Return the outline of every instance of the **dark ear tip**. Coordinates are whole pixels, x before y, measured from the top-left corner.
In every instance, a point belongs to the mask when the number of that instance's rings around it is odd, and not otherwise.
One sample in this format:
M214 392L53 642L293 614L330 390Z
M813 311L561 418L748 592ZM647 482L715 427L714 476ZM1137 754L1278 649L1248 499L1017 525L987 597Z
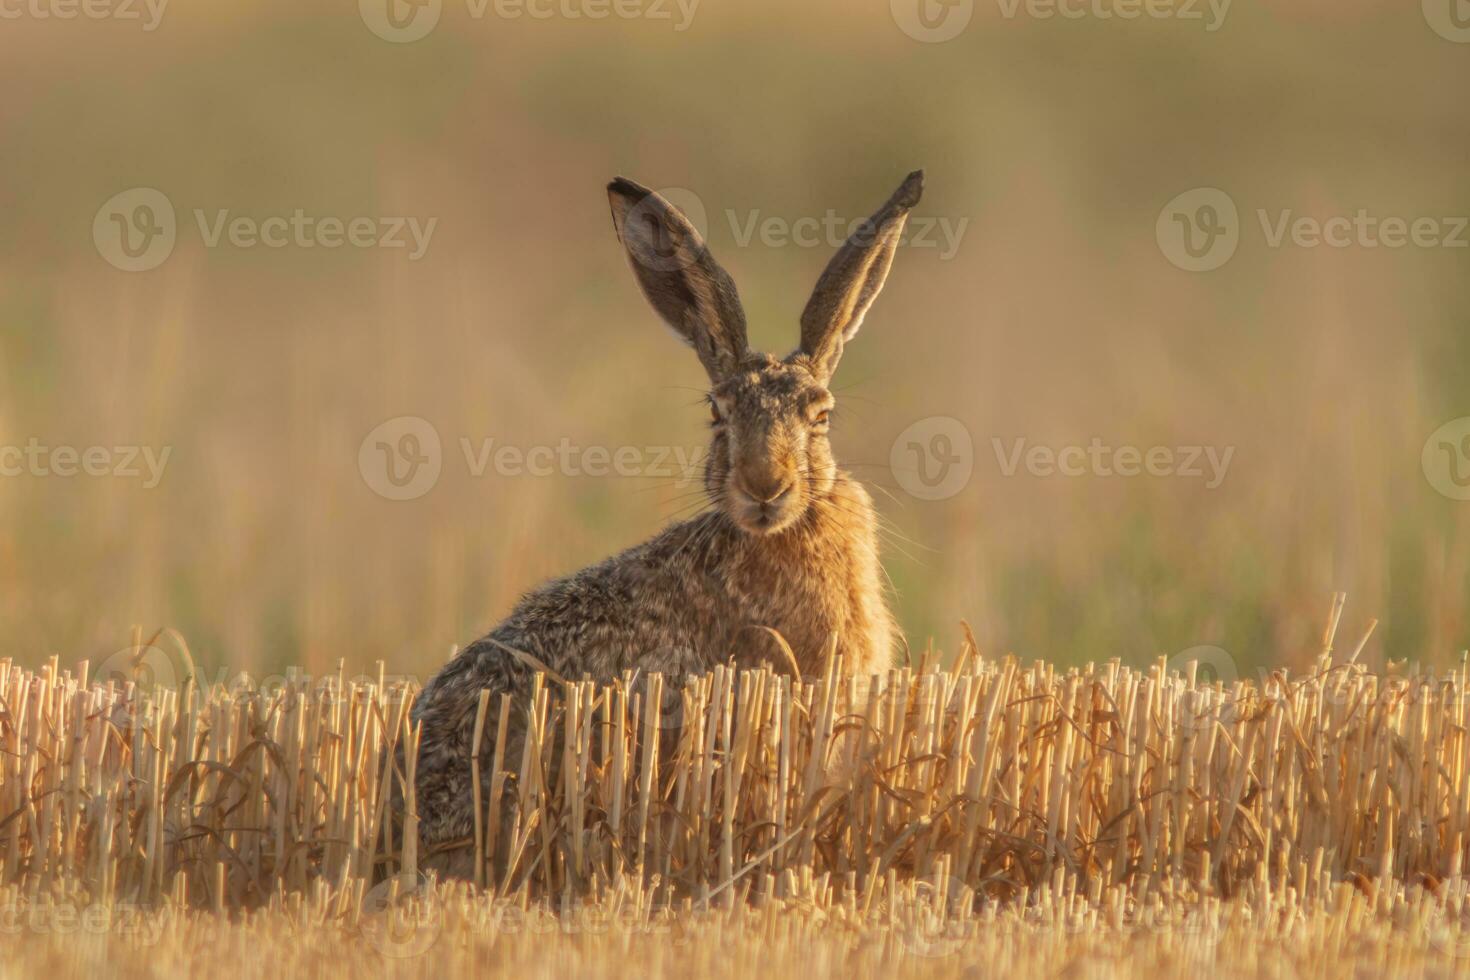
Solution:
M924 189L925 174L924 170L920 169L912 172L908 175L895 195L895 202L901 206L911 208L918 204L922 196Z
M607 185L608 194L629 198L636 202L640 201L651 193L649 189L625 177L617 176Z

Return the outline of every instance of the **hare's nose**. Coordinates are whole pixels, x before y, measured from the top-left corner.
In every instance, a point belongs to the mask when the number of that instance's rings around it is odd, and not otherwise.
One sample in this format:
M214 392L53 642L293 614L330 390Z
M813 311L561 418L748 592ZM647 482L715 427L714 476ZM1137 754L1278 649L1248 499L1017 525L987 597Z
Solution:
M794 484L794 478L787 473L763 479L755 480L746 477L741 480L741 488L755 503L762 504L776 503L789 494Z

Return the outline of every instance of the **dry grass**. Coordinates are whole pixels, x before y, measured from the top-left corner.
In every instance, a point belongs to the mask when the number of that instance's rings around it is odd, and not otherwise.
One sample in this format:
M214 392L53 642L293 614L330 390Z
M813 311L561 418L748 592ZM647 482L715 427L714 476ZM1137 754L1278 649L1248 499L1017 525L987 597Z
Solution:
M876 969L892 948L1049 968L1109 948L1116 956L1175 957L1222 942L1253 971L1273 943L1355 957L1347 937L1379 937L1366 956L1393 959L1451 955L1470 941L1459 932L1470 801L1466 745L1470 684L1465 667L1443 678L1378 676L1331 651L1335 618L1312 673L1225 684L1112 662L1067 672L982 658L971 646L948 673L925 664L866 682L842 677L835 657L823 678L720 669L667 696L660 677L627 677L613 685L545 682L523 706L531 736L523 759L496 758L475 842L491 892L427 883L413 832L391 851L389 771L383 766L397 740L418 738L406 719L411 689L342 677L270 691L151 691L49 666L36 673L0 660L0 870L8 935L56 934L55 904L133 925L100 932L138 957L165 931L172 958L209 957L314 929L312 947L288 953L298 963L324 955L340 966L364 954L331 951L366 938L369 954L408 950L426 929L459 937L417 965L508 943L508 962L534 953L502 920L553 906L575 935L613 912L627 921L566 946L546 961L590 955L613 934L630 950L666 927L713 937L748 955L800 947L800 963L858 960ZM382 917L420 904L419 930L385 929ZM231 937L223 947L190 939L201 930ZM65 944L29 944L40 963Z
M1429 892L1393 884L1379 900L1343 884L1317 900L1303 901L1293 892L1258 891L1251 899L1134 902L1115 888L1101 904L1042 887L1031 906L988 907L966 917L938 915L934 889L920 882L838 899L813 881L799 895L722 909L666 908L630 885L570 908L553 910L455 887L424 890L422 903L402 906L391 924L383 912L338 908L326 890L232 917L161 910L61 934L42 916L0 939L0 974L120 976L453 976L472 973L523 977L716 978L926 975L935 977L1092 976L1435 977L1470 971L1463 931L1455 917L1464 897L1446 903Z

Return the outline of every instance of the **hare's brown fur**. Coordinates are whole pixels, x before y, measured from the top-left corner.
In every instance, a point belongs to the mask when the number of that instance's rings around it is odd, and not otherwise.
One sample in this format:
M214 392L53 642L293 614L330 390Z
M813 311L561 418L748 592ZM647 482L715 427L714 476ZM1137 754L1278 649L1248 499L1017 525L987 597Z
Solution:
M427 684L412 713L423 729L416 787L421 838L430 849L469 837L473 827L471 743L481 689L523 695L539 663L564 678L609 680L630 669L684 676L730 660L740 666L785 663L766 627L786 639L804 675L817 672L834 635L846 668L861 676L886 671L892 656L895 628L882 585L875 513L863 485L837 467L827 437L827 415L834 401L827 385L845 344L855 334L887 275L907 213L922 193L922 175L917 173L842 247L828 266L803 316L800 348L783 359L747 350L744 318L734 286L688 221L661 196L622 178L608 187L615 223L639 282L654 309L696 352L711 377L712 440L703 478L711 509L597 565L541 587L523 598L504 622L460 653ZM521 708L510 720L507 767L519 768ZM493 754L487 745L480 756L487 765Z

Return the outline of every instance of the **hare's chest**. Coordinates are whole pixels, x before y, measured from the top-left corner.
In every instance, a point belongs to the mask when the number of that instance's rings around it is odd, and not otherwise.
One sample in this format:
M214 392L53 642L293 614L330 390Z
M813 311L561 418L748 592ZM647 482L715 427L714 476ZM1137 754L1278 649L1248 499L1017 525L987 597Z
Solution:
M829 548L797 556L786 562L763 563L764 567L747 569L736 584L741 596L741 621L734 643L738 660L756 663L784 660L770 635L755 627L765 627L780 634L790 647L804 676L821 671L834 634L849 672L863 674L884 670L891 651L891 621L884 601L876 552L856 541L855 546Z

